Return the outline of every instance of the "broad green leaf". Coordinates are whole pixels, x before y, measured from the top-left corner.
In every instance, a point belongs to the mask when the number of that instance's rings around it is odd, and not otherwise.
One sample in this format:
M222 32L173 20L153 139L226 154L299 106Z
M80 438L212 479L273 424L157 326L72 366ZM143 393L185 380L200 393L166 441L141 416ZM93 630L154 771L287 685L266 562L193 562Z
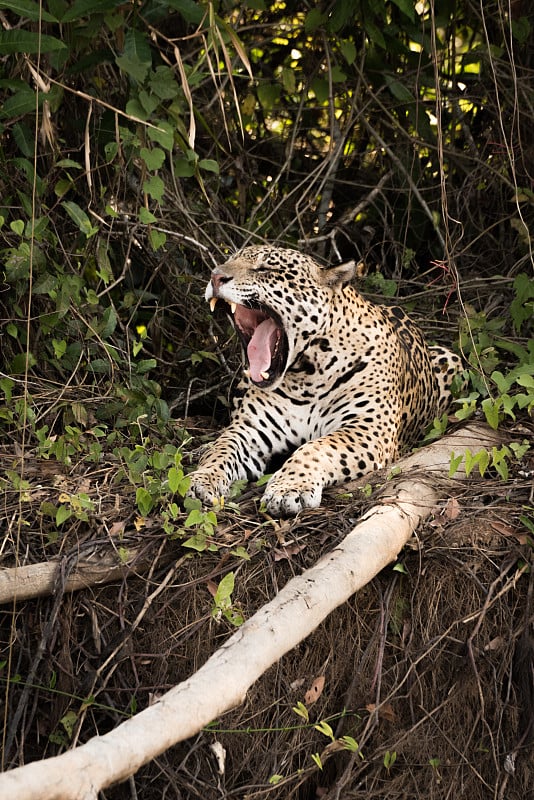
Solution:
M138 487L136 491L136 503L140 513L143 517L148 515L152 509L154 504L153 499L148 490L143 487Z
M281 94L281 86L278 84L265 83L258 86L257 91L258 98L263 108L270 111L278 102Z
M231 596L234 589L235 581L235 576L233 572L229 572L219 583L214 599L215 605L223 605L228 604L231 600Z
M143 147L140 151L140 155L149 170L156 170L161 168L165 160L165 152L159 148L154 148L150 149Z
M171 124L164 120L157 120L153 123L158 126L155 129L151 127L147 128L147 134L149 139L158 144L166 150L170 151L173 149L174 141L174 130Z
M9 118L14 118L24 116L25 114L34 112L42 103L43 95L37 96L35 92L29 88L24 88L15 92L12 96L7 98L0 108L0 117Z
M57 18L43 8L41 3L34 2L34 0L0 0L0 9L4 8L32 21L38 21L41 19L48 22L58 22Z
M132 77L141 84L143 82L148 72L150 65L141 61L138 57L125 55L124 56L120 56L115 59L117 66L124 72ZM142 119L142 115L138 114L135 116L140 116Z
M146 37L139 31L135 29L129 29L126 34L123 55L116 58L117 65L139 82L143 82L152 64L152 53Z
M10 366L10 372L14 374L22 374L26 372L26 364L30 370L37 362L34 356L30 353L18 353L13 359Z
M204 520L204 512L199 509L192 509L189 513L187 518L184 524L186 528L201 524Z
M147 115L150 116L160 104L160 99L156 94L150 93L145 90L140 90L138 99Z
M15 141L22 154L28 158L32 158L34 154L35 144L35 137L34 133L26 124L18 122L13 125L12 133ZM35 107L35 95L32 91L31 93L33 100L33 106L32 111Z
M341 52L347 64L352 65L356 58L356 46L352 41L348 40L343 40L339 42Z
M146 224L151 224L156 223L157 219L155 215L145 207L141 207L139 211L139 219L141 223Z
M165 187L162 179L158 175L153 175L147 180L143 183L143 191L151 196L155 201L161 201L163 198Z
M28 54L32 54L43 53L66 49L67 45L59 39L49 35L44 34L40 35L33 31L17 30L0 31L0 55L5 55L21 53Z
M415 5L413 0L391 0L410 20L414 21L414 15Z
M368 38L371 43L380 47L381 49L386 50L387 48L385 40L383 34L379 28L375 25L368 21L364 21L364 28Z
M151 245L154 251L156 251L165 244L166 240L166 236L164 232L159 231L152 227L149 231L149 237Z
M185 20L187 22L196 24L200 23L206 13L205 9L192 0L166 0L166 4L171 8L179 12Z
M172 100L179 94L180 88L175 78L174 73L170 67L159 65L150 78L150 87L153 93L161 100Z
M305 19L304 28L306 33L311 33L318 29L322 25L326 22L327 18L320 10L320 9L314 6L307 14Z
M76 0L65 13L61 20L63 23L75 21L81 18L90 16L96 13L108 13L114 8L123 4L123 0Z
M215 173L215 174L219 174L219 166L217 161L210 159L200 159L197 166L201 169Z
M88 238L89 238L98 232L98 227L93 226L86 212L76 203L72 201L62 201L61 205L65 208L69 216L75 223L81 232Z
M174 162L174 172L177 177L192 177L195 173L195 165L185 158L177 158Z
M389 89L394 98L405 104L415 103L415 99L409 89L399 80L390 74L385 74L385 79Z
M56 514L55 523L59 526L62 524L72 516L72 509L68 506L63 504L58 507Z
M108 306L102 315L101 321L98 327L98 331L103 340L107 339L115 330L117 323L117 316L113 306Z

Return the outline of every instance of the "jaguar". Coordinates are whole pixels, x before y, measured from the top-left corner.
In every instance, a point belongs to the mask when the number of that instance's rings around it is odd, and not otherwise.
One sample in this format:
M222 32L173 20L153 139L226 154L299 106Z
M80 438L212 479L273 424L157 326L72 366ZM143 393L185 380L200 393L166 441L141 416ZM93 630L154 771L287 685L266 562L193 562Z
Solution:
M460 357L442 346L428 346L420 329L400 307L379 305L366 300L353 284L357 267L354 261L325 268L310 255L280 246L247 246L213 271L204 296L214 312L216 304L224 304L244 349L244 373L228 426L202 455L197 469L190 474L190 494L209 504L222 501L235 481L261 478L275 457L288 456L267 481L263 498L265 510L273 517L297 515L302 509L319 507L324 487L343 483L384 467L419 440L433 420L445 413L452 399L451 385L462 368Z

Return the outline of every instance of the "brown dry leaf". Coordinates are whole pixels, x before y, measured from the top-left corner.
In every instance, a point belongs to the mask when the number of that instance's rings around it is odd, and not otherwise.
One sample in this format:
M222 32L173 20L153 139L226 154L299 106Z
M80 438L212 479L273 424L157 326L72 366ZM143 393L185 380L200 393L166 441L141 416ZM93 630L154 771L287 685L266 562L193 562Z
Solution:
M217 584L213 581L212 580L208 580L206 585L208 590L212 596L213 598L216 595L218 588Z
M499 636L492 639L484 648L485 651L496 651L501 649L505 641L504 637Z
M396 719L396 715L393 708L391 704L387 704L381 705L378 709L378 715L379 719L384 719L390 722L394 722ZM366 705L366 710L370 713L375 712L377 708L376 704L372 703Z
M456 498L452 497L448 499L446 504L442 512L442 516L446 519L451 520L457 519L461 511L459 502Z
M273 557L275 562L285 559L289 560L300 552L305 549L306 545L305 544L301 545L293 544L295 545L288 545L281 547L273 549Z
M123 532L125 527L125 522L123 521L115 521L111 526L109 532L110 536L115 536Z
M307 707L312 704L318 700L322 693L325 685L325 676L323 675L316 678L309 689L306 693L304 699L304 703Z
M491 520L490 525L496 532L504 536L511 536L516 535L516 530L510 526L504 523L500 522L496 520Z
M143 527L146 527L147 522L145 518L141 517L137 517L134 521L134 525L135 529L139 532Z

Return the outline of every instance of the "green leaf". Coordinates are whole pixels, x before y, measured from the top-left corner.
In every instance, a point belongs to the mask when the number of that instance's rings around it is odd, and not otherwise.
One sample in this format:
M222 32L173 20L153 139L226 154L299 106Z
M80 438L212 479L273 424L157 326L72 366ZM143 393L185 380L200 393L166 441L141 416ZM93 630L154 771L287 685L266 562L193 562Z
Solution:
M62 17L61 21L64 23L78 20L81 18L91 16L96 13L100 13L104 14L109 12L114 8L123 4L123 0L75 0Z
M316 754L311 754L311 757L314 762L320 770L323 770L323 765L319 753L314 753Z
M58 22L57 18L45 10L42 3L38 3L31 0L0 0L0 9L4 8L20 16L36 22L41 19L48 22Z
M152 64L152 55L150 47L146 38L141 32L135 29L129 29L126 34L124 49L124 54L116 58L116 62L119 67L137 81L141 83L144 81Z
M65 355L67 348L67 344L66 340L57 340L53 338L52 343L54 351L55 358L59 360Z
M499 415L500 405L499 401L495 402L491 398L487 398L482 401L481 405L488 423L494 430L497 430L499 423Z
M368 21L364 21L364 28L368 38L371 43L376 45L385 51L387 48L386 43L383 35L380 29L375 25Z
M98 332L102 339L106 340L115 330L117 323L117 315L113 307L114 306L108 306L103 313L101 321L98 327Z
M155 148L149 149L143 146L140 151L140 155L149 170L156 170L161 168L165 160L165 152L159 148Z
M184 475L182 470L175 467L171 467L167 477L170 491L174 494L177 493L183 497L186 493L190 484L190 478Z
M177 177L190 177L194 176L195 172L195 164L191 162L185 158L177 158L174 162L174 172Z
M306 707L302 702L303 701L298 701L296 705L292 709L297 715L304 719L307 724L309 721L309 713Z
M219 583L215 597L216 601L219 600L219 602L229 601L235 586L235 576L233 572L229 572Z
M174 144L174 129L170 123L164 120L156 120L154 123L158 128L147 128L147 133L148 137L151 141L155 142L165 149L165 150L172 151Z
M212 172L219 175L219 165L217 161L210 159L200 159L198 162L198 167L201 169Z
M166 241L166 234L153 228L149 229L149 236L150 242L154 252L164 245Z
M335 737L331 726L324 720L322 720L313 727L327 737L334 741Z
M28 87L24 87L15 92L11 97L7 98L0 108L0 116L8 118L23 116L27 113L33 113L42 103L43 98L42 94L37 98L36 93Z
M72 516L72 509L66 505L62 504L57 508L55 522L57 526L61 525Z
M32 158L34 154L35 140L34 133L26 124L17 122L13 126L12 133L15 141L22 154L28 158ZM35 107L35 96L33 92L31 92L34 104L32 111Z
M449 473L449 477L452 478L457 471L463 459L463 455L461 454L455 457L454 452L451 455Z
M199 509L192 509L189 514L184 524L186 528L187 527L191 527L202 524L204 521L204 512Z
M412 22L414 19L414 4L413 0L391 0Z
M306 33L311 33L315 31L326 22L327 18L320 10L318 7L314 7L307 13L304 24L304 29Z
M259 101L264 109L270 110L278 103L281 93L281 87L279 84L263 83L257 86L257 93Z
M29 369L36 365L37 362L34 356L30 353L19 353L12 359L10 367L10 371L14 374L22 374L26 372L26 366Z
M385 79L389 89L394 98L405 104L412 104L415 102L415 98L406 86L398 79L390 74L385 74Z
M64 207L67 213L80 230L88 239L98 232L99 228L92 225L88 216L84 210L76 203L72 201L62 201L61 205Z
M72 737L77 720L77 714L73 711L68 711L60 720L61 724L65 730L69 739L73 738Z
M154 506L154 502L153 498L148 490L143 487L138 487L136 491L136 503L140 513L143 516L147 516L150 512Z
M40 35L36 32L21 30L4 30L0 32L0 55L20 54L32 54L43 53L66 49L67 45L60 40L52 36L44 34Z
M346 61L348 65L352 65L356 58L356 47L353 41L347 40L342 40L339 44L341 52Z
M141 207L139 211L139 220L144 224L152 224L158 221L154 214L144 207Z
M205 9L192 0L166 0L166 5L180 13L186 22L197 24L203 19L206 13Z
M143 184L143 191L150 195L154 200L162 202L165 188L163 180L157 175L153 175L147 180Z

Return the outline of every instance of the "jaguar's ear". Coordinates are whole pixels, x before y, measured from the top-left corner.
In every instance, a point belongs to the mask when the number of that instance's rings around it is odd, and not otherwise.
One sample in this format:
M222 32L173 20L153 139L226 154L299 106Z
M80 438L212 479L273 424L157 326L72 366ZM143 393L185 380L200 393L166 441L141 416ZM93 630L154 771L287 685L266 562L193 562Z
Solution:
M358 276L358 266L354 260L332 267L324 268L322 271L323 282L328 286L333 288L337 286L343 286L351 282L354 278Z

